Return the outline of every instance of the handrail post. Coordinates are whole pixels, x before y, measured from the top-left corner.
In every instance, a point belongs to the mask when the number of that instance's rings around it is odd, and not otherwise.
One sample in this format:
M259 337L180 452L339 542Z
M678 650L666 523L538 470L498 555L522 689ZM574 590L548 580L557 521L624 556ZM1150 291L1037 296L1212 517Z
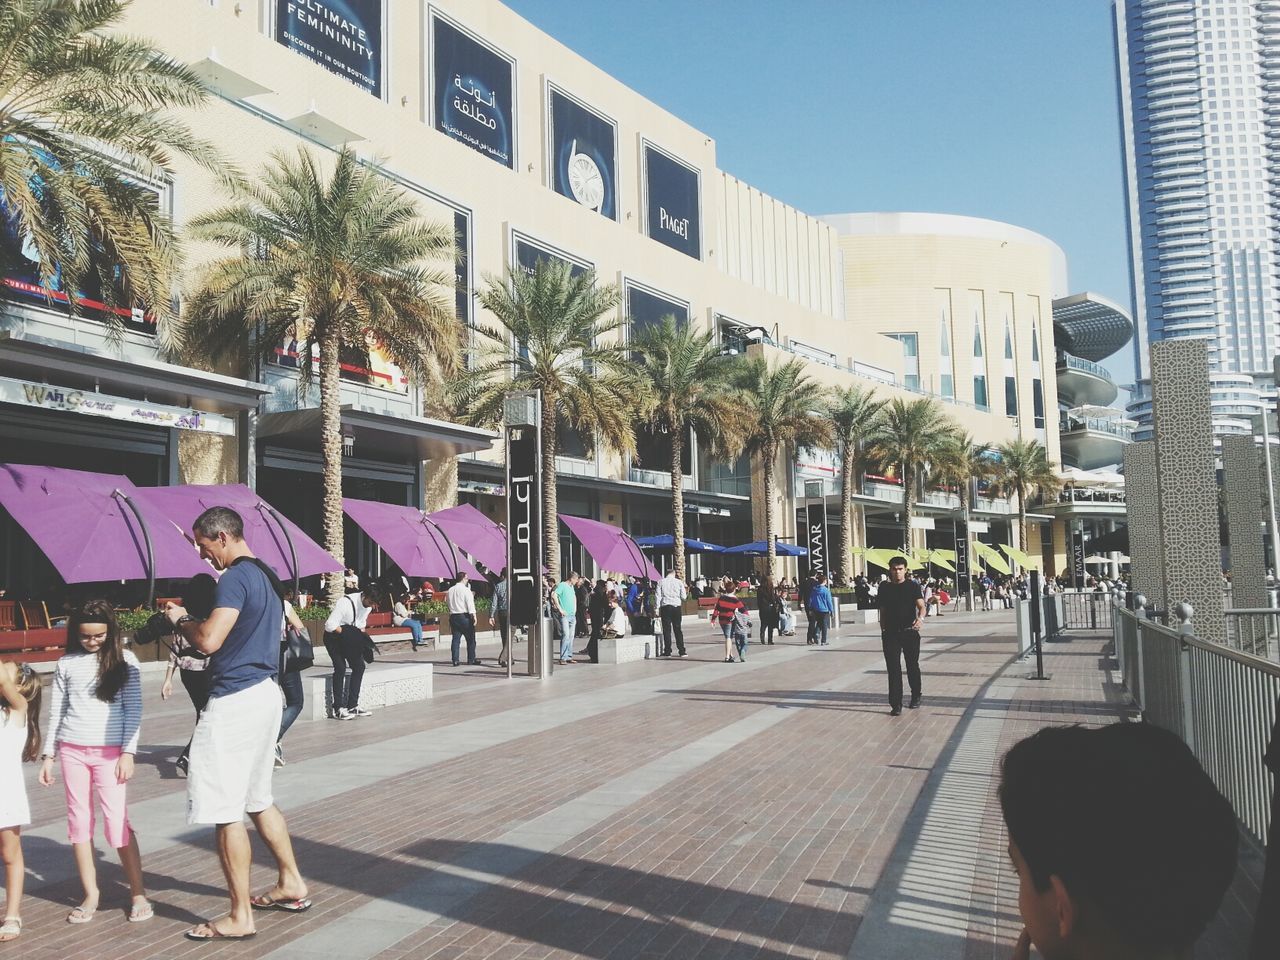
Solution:
M1184 638L1195 635L1192 620L1194 609L1188 602L1180 602L1174 606L1173 612L1178 621L1178 688L1183 738L1194 754L1195 748L1194 719L1191 702L1190 646Z

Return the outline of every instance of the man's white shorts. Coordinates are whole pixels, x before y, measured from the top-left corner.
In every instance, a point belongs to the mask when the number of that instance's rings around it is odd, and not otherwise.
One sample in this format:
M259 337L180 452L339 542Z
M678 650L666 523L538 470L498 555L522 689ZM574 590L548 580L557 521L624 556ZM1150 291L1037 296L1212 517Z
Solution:
M272 777L274 766L274 750L281 722L282 706L280 690L275 680L266 679L254 685L225 696L211 697L196 726L189 755L188 796L188 824L223 824L241 822L245 814L261 812L273 804Z

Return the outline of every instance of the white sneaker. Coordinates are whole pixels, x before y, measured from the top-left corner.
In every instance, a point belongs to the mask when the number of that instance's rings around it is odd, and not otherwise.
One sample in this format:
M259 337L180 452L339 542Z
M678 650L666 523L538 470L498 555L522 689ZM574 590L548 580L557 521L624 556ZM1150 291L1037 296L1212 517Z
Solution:
M363 708L358 707L348 713L353 718L366 717L373 716L372 712Z
M334 715L334 719L339 720L352 720L356 719L355 713L344 709L338 709Z

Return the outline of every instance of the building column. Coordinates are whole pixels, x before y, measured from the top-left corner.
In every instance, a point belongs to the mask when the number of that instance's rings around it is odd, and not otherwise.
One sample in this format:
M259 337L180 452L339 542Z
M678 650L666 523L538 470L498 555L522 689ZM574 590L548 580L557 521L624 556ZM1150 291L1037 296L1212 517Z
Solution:
M1232 591L1230 606L1237 608L1256 608L1268 606L1264 548L1261 523L1263 498L1261 456L1252 436L1223 436L1221 443L1224 493L1227 519Z
M1149 606L1162 611L1166 609L1163 573L1163 545L1159 521L1160 499L1157 489L1156 451L1154 441L1133 442L1125 447L1123 463L1127 490L1126 510L1131 562L1131 589L1146 596ZM1137 495L1137 491L1151 491L1146 495Z

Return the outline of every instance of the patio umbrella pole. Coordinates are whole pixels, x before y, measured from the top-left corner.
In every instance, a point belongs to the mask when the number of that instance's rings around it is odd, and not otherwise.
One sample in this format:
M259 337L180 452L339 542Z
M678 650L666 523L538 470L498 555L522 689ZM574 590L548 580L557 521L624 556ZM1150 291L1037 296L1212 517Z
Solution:
M293 586L293 591L295 602L299 594L299 568L296 549L292 538L278 513L267 503L260 501L257 505L259 509L276 521L282 533L289 548Z
M112 495L127 506L137 521L142 534L146 550L148 586L146 608L150 608L154 605L155 582L155 566L154 549L147 524L141 513L130 497L118 488L113 491Z
M423 514L421 520L424 525L428 526L436 531L449 547L452 572L452 576L456 579L459 572L459 562L456 548L452 542L437 523L429 518L427 515ZM443 557L443 550L440 551Z

